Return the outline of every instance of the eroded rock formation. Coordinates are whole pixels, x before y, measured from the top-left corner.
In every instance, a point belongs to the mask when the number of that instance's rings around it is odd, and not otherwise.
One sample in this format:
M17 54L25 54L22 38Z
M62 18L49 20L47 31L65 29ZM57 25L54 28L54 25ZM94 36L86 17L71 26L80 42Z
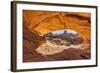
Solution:
M90 35L91 29L91 14L89 13L72 12L61 12L45 11L23 10L23 20L24 30L23 35L24 33L23 40L24 38L23 45L23 62L27 62L40 61L47 61L64 60L75 60L86 59L90 59L91 55L90 49L91 47L90 48L91 39L90 41L91 33ZM78 49L71 48L66 50L64 50L61 52L56 54L50 55L42 55L35 50L41 45L46 42L46 38L45 40L44 35L50 32L57 30L62 30L64 29L70 29L75 31L79 33L81 37L85 40L83 43L85 45L81 45L83 46L82 50ZM74 44L74 41L73 42Z

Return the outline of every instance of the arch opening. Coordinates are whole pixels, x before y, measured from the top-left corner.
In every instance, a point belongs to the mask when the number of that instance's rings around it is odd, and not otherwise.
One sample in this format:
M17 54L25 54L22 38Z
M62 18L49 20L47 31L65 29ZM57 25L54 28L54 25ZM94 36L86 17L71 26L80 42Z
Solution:
M42 54L45 55L51 55L59 53L67 49L72 48L77 49L81 49L82 44L84 41L84 40L79 34L79 33L73 30L67 29L63 29L65 30L58 30L50 32L42 36L44 36L46 40L46 43L41 45L40 47L36 49L37 52Z
M72 43L74 45L78 45L82 43L83 43L83 39L78 32L75 31L70 29L66 29L62 30L58 30L50 32L44 35L44 36L47 41L49 41L54 44L59 45L63 45L68 46L69 44L69 47Z

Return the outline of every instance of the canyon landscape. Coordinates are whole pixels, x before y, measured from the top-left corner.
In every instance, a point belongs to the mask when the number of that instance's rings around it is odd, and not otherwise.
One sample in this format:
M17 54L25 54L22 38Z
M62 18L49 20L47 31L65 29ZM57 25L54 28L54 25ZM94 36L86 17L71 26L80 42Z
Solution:
M67 12L53 11L49 11L31 10L23 10L23 62L36 62L53 61L78 60L82 60L91 59L91 15L90 13L76 12Z

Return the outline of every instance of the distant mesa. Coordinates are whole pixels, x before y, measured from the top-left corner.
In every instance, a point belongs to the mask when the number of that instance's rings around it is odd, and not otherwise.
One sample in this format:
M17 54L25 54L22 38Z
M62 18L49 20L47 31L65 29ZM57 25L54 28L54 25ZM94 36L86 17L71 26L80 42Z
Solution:
M50 36L54 37L58 37L62 38L65 37L63 38L68 37L74 37L78 35L78 33L76 31L68 29L63 29L65 30L58 30L50 32L44 35L44 36L48 37L52 37Z
M67 29L63 29L65 30L59 30L50 32L44 35L45 39L51 41L52 43L56 43L57 45L61 44L59 45L64 45L65 43L67 46L71 44L77 45L83 43L83 38L78 34L79 33L73 30ZM57 44L57 43L58 43L59 44ZM68 44L66 44L66 43L67 43Z

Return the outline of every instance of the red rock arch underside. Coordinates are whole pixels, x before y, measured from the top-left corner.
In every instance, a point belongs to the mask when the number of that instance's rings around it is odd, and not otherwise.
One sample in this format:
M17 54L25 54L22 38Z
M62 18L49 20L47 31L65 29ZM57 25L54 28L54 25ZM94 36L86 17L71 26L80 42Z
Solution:
M24 43L24 53L25 51L24 56L24 62L37 61L42 61L39 59L42 59L44 61L43 57L44 58L46 59L44 60L49 60L49 58L40 56L40 54L38 54L32 50L34 49L32 48L36 48L44 42L44 38L42 37L43 35L56 30L69 29L73 30L79 33L84 39L85 40L90 40L91 24L91 15L90 13L74 12L61 12L45 11L29 10L23 10L23 18L24 34L24 38L25 36ZM38 55L38 58L34 60L33 57L36 55ZM78 57L78 55L75 57L77 58L81 58L80 56ZM28 52L28 51L32 53L25 54ZM34 44L35 46L35 47L33 46ZM33 38L34 36L34 40ZM71 50L70 52L72 52ZM89 54L88 52L87 54ZM25 46L26 45L28 46Z

